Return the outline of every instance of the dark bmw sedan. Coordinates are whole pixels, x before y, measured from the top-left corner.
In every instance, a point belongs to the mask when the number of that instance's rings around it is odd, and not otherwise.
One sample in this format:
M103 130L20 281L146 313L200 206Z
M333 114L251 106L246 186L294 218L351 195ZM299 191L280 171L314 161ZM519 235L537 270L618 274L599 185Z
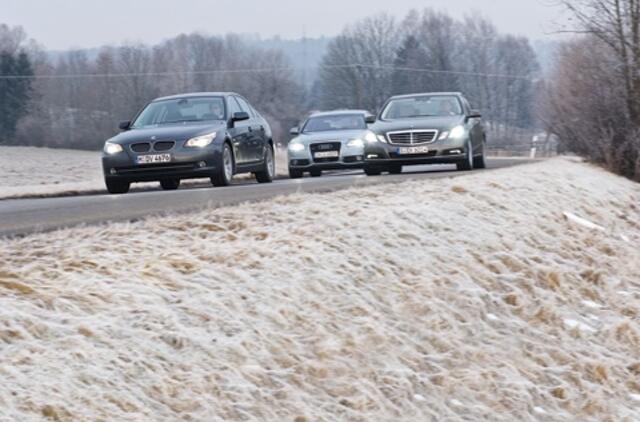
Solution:
M120 123L121 133L105 143L102 161L106 185L110 193L127 193L132 183L139 182L159 181L164 190L176 190L183 179L209 178L214 186L225 186L230 184L235 173L253 173L260 184L272 182L275 172L274 147L270 125L241 95L233 93L196 93L160 98L152 101L131 121Z
M377 136L365 144L365 172L369 175L378 175L383 172L398 173L402 172L403 166L431 164L456 164L458 170L468 170L485 167L485 154L486 136L479 112L471 108L466 98L461 93L425 93L393 97L386 102L375 124L369 128Z

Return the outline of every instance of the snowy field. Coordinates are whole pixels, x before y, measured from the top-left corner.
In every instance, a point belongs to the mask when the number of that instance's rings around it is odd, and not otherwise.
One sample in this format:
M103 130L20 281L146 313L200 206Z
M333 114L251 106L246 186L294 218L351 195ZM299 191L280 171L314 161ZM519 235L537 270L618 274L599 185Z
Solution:
M556 160L462 177L364 188L327 194L283 197L272 201L133 223L73 229L0 242L0 420L88 420L297 421L639 421L640 412L640 185L570 159Z
M65 195L72 195L78 193L102 193L106 191L102 174L101 153L88 151L24 147L14 147L0 146L0 199ZM277 175L287 175L286 151L277 150ZM154 188L159 189L158 183L133 184L133 189L147 189ZM199 181L185 181L185 184L203 183Z

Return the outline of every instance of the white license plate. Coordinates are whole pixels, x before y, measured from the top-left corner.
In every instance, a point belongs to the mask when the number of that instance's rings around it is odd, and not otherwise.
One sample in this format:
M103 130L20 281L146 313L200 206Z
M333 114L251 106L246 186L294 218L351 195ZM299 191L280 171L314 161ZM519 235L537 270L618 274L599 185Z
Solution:
M407 155L426 154L430 152L430 151L429 147L423 147L425 146L421 147L403 147L398 149L398 154L403 155Z
M156 154L154 155L143 155L137 157L137 164L148 164L167 163L172 161L172 158L170 154Z
M339 157L339 151L328 151L326 152L317 152L314 154L314 158L335 158Z

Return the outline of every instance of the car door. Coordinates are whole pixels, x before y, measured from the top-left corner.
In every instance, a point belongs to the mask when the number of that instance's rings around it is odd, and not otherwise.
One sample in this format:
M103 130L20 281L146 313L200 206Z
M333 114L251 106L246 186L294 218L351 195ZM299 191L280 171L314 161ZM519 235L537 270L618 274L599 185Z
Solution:
M264 160L264 147L266 143L264 136L264 126L257 117L254 111L247 101L243 98L238 96L236 98L240 106L241 110L247 112L251 118L248 122L249 124L249 153L250 161L257 162Z
M241 165L251 161L250 154L250 138L249 133L250 121L241 121L239 122L233 122L233 126L229 131L232 138L232 146L236 164L240 164ZM229 116L230 122L234 113L243 111L234 96L229 96L227 99L227 105L229 112Z
M468 123L470 136L471 141L473 146L474 154L479 154L482 150L483 145L482 145L484 136L483 135L483 129L482 124L480 118L474 117L476 118L470 118ZM474 110L473 109L466 98L463 101L465 109L465 112L467 116L471 115Z

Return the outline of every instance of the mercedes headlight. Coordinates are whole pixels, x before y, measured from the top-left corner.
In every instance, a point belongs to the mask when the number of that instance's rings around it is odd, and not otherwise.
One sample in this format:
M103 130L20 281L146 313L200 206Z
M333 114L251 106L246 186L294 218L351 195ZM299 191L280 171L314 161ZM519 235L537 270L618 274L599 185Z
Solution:
M362 139L352 139L354 140L350 140L347 144L348 147L353 148L360 148L364 147L364 143Z
M123 152L123 148L121 145L113 143L107 142L104 147L104 152L109 155L115 155L119 153Z
M214 132L212 133L196 137L190 139L185 143L185 147L196 148L203 148L211 144L215 139L218 133Z
M463 138L466 134L466 130L464 126L460 125L455 127L451 130L449 134L449 138L454 139L459 139Z

